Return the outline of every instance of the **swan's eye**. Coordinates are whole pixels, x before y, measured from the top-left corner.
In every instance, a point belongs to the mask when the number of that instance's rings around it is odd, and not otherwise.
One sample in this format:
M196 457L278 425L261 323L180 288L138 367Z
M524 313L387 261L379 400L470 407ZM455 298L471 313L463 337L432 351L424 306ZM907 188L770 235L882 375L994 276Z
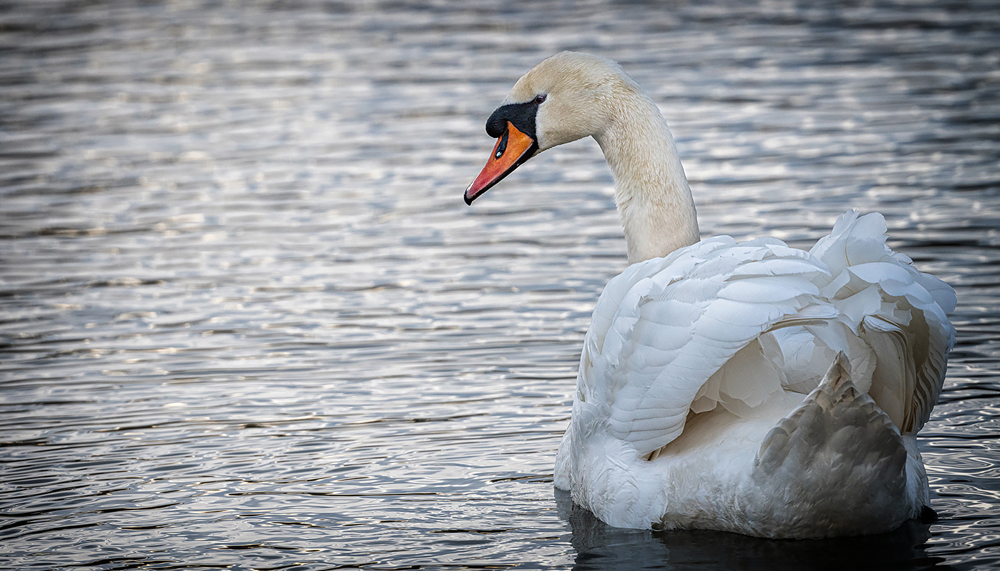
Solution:
M533 102L536 106L542 103L546 100L546 94L539 94L534 98Z

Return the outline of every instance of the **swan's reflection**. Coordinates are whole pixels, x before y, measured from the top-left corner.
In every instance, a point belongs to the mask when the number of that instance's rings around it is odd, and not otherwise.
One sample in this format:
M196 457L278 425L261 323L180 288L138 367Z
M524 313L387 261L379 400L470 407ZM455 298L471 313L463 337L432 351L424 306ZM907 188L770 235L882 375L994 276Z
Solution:
M930 536L929 525L913 520L894 532L879 535L821 540L767 540L723 532L703 531L647 531L613 528L603 523L586 510L572 503L568 492L555 490L556 503L561 518L569 522L572 530L572 544L577 553L574 570L603 570L628 571L642 569L758 569L767 571L833 569L844 571L862 569L927 569L944 560L927 555L923 544Z

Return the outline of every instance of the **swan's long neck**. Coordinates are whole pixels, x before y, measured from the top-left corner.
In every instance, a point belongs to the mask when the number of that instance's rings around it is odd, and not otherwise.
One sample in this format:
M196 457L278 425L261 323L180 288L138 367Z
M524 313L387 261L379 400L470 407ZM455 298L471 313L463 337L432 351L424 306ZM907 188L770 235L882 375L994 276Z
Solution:
M666 123L655 104L634 85L625 84L615 98L609 120L602 131L594 136L602 149L616 181L615 199L623 226L630 264L656 257L665 256L679 248L696 243L700 239L693 198L672 137Z

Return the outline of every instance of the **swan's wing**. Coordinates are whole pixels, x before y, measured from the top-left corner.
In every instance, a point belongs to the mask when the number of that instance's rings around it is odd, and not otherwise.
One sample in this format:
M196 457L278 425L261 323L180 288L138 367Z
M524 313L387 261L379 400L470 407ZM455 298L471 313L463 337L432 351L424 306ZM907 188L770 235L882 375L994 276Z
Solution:
M761 334L785 320L826 311L814 303L819 290L814 281L829 279L826 267L803 251L793 249L776 240L758 240L737 245L730 237L716 237L675 252L669 256L632 265L608 284L596 307L581 359L578 397L603 409L612 436L631 442L642 455L668 444L681 433L693 400L706 381L741 350ZM742 387L748 400L758 399L754 392L768 392L774 388L749 384Z
M810 251L831 269L831 280L819 283L822 295L841 311L841 320L872 348L877 358L869 394L904 434L917 432L926 421L941 391L947 363L947 354L955 343L955 331L946 315L955 309L956 297L953 289L933 276L919 272L907 257L893 252L885 245L886 224L883 217L876 213L860 216L852 210L839 218L830 235L820 240Z
M728 236L709 239L664 257L632 265L608 284L596 307L585 342L578 381L579 398L597 406L612 436L631 442L642 455L664 447L682 432L688 413L708 410L720 404L738 416L753 408L778 389L805 393L813 390L837 352L844 351L850 357L855 384L873 398L904 434L915 433L926 421L940 393L949 351L955 342L954 329L945 315L956 307L954 291L940 280L915 269L909 259L886 248L884 219L876 213L861 217L849 211L809 253L793 249L774 239L737 244Z

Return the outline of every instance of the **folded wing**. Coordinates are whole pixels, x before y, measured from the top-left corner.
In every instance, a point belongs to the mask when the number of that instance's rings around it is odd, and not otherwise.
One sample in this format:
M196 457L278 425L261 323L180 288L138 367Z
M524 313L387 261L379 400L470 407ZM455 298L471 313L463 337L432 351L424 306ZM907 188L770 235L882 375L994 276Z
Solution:
M578 385L581 399L597 405L605 412L608 429L614 437L630 442L640 454L648 454L668 444L682 433L688 414L722 406L736 414L746 414L776 391L808 392L816 387L837 353L844 351L859 374L858 386L869 393L904 433L920 429L939 394L948 352L955 336L945 314L954 308L954 292L941 281L915 270L906 258L892 253L885 245L885 222L879 214L862 217L851 211L840 218L831 233L808 252L788 247L778 240L764 239L739 244L725 236L708 239L667 256L634 264L610 282L598 302L584 346Z

